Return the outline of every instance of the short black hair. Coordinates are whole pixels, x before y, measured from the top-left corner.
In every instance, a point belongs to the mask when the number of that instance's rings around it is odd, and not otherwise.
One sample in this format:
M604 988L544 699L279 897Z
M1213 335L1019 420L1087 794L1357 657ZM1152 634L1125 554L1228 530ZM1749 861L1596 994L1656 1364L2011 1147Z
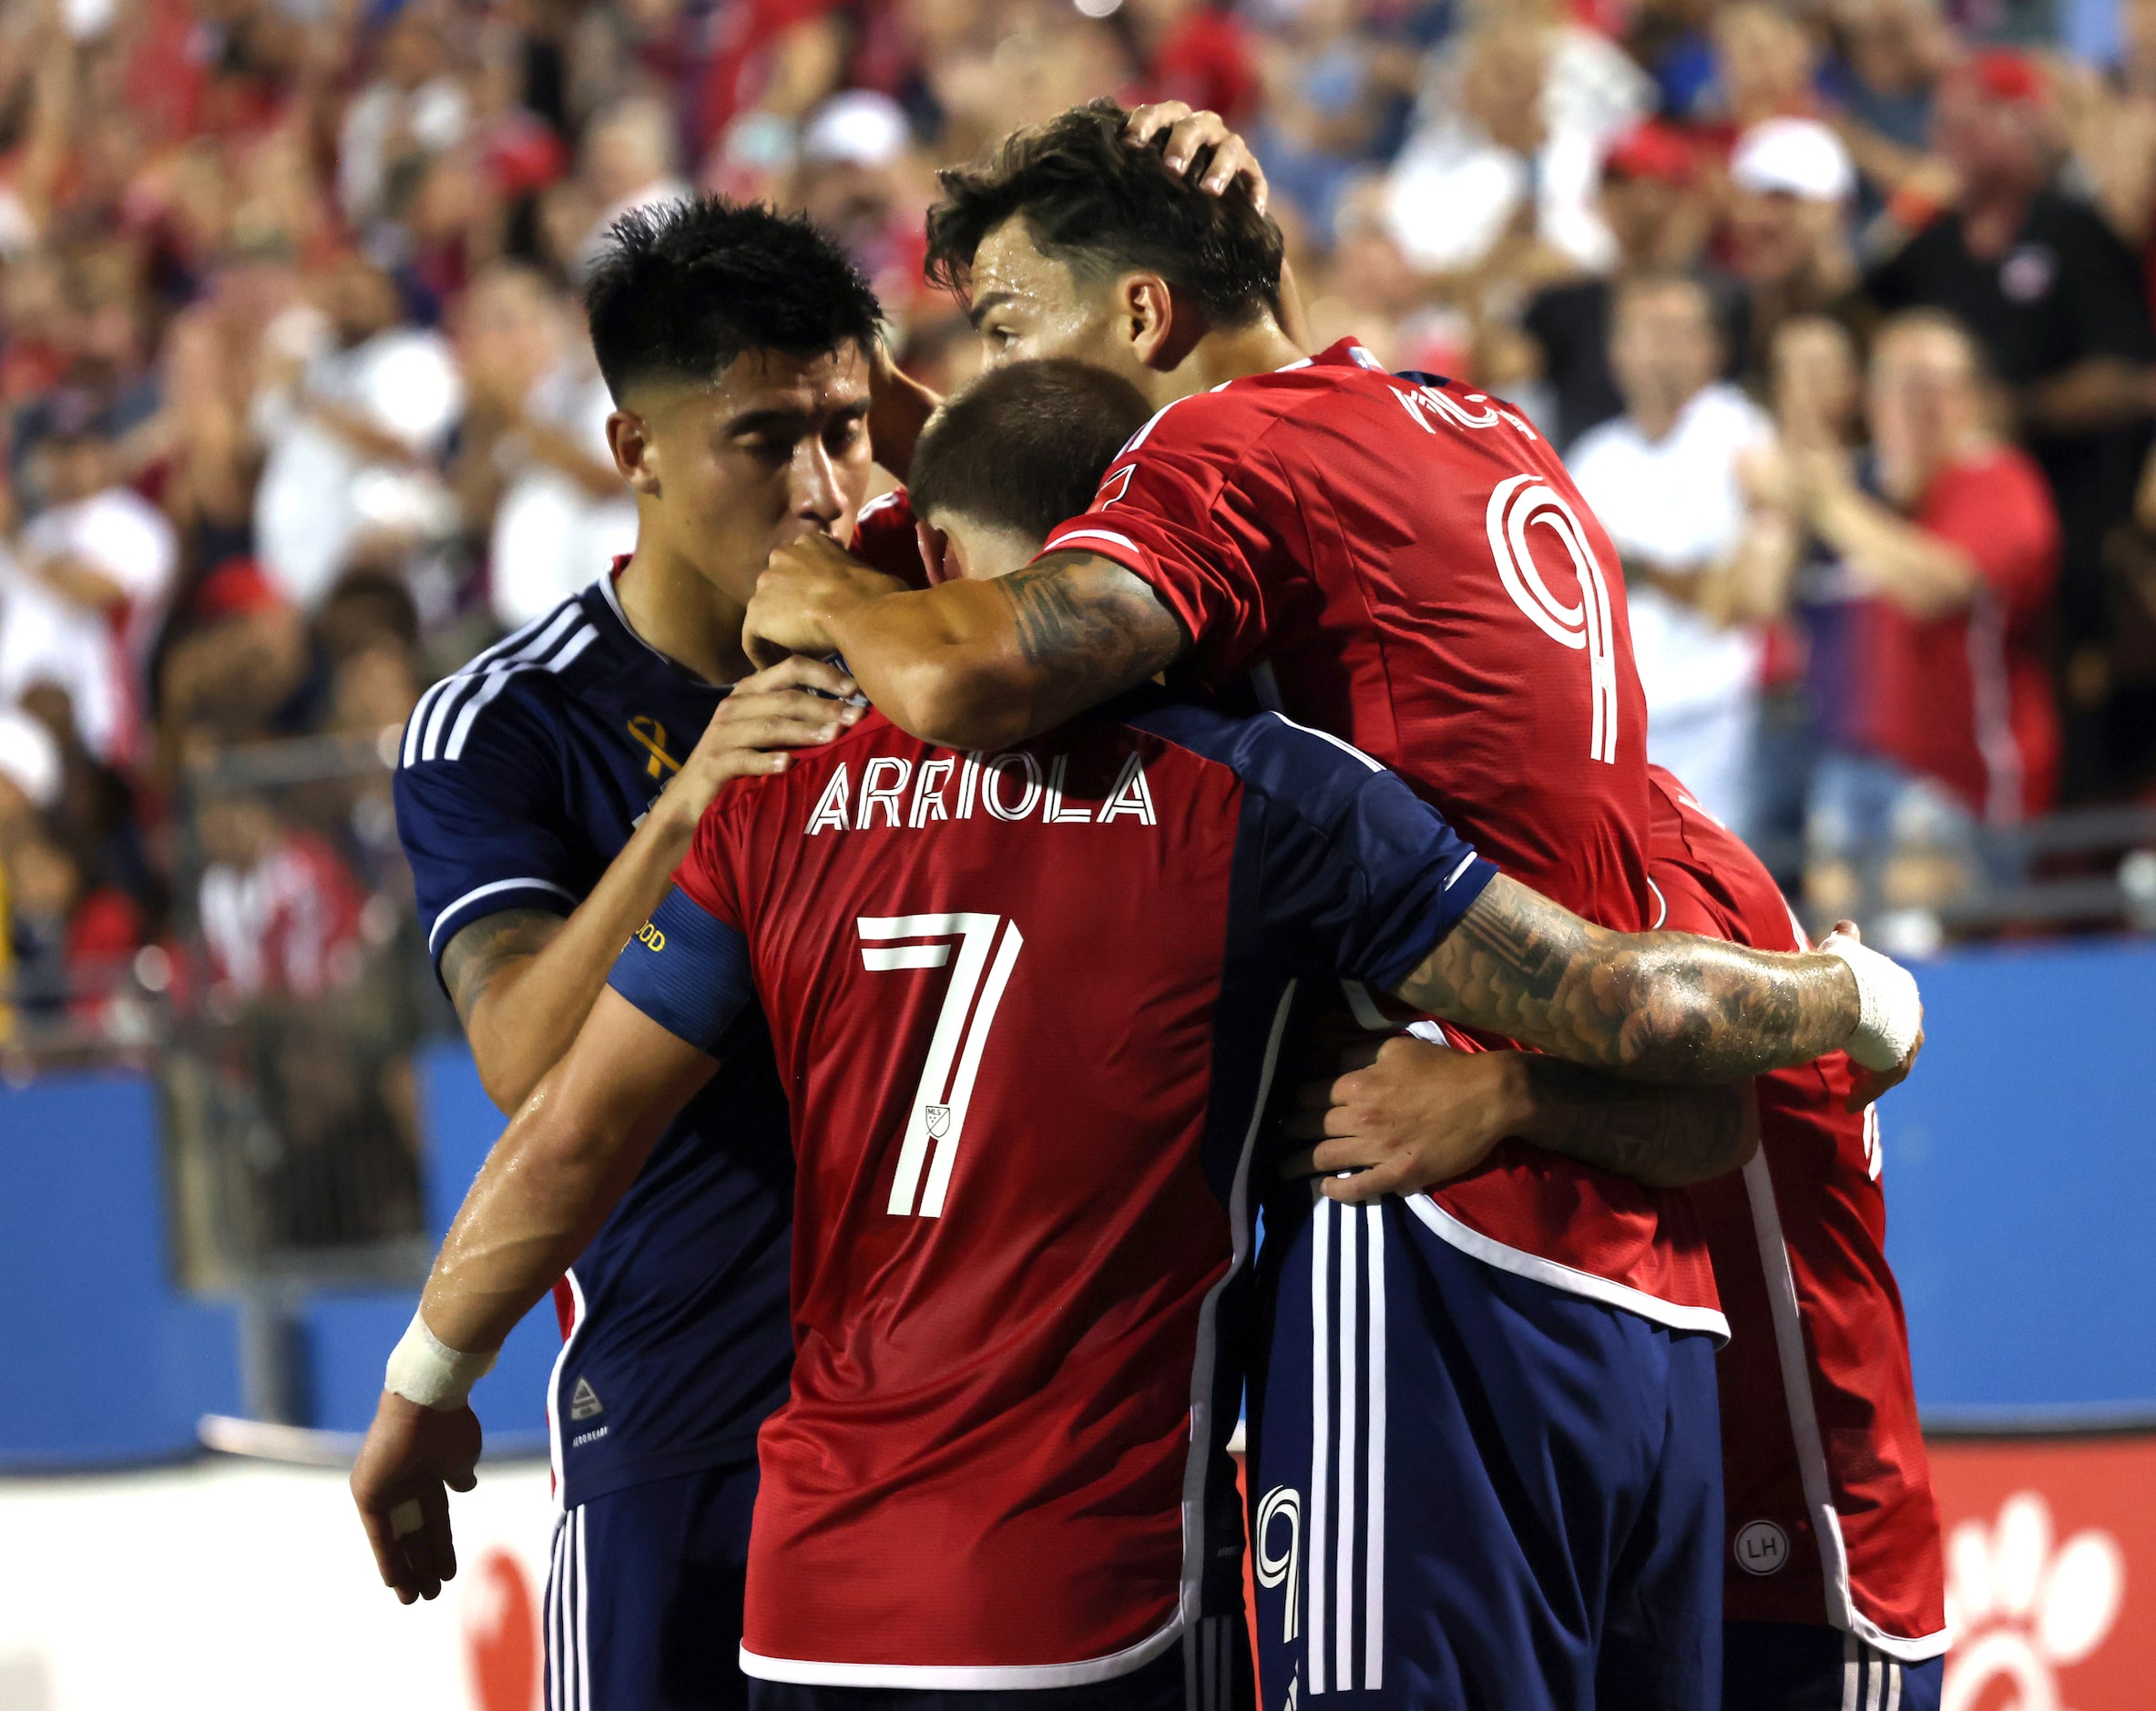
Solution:
M630 210L614 222L583 291L590 333L599 368L617 404L638 381L662 374L701 383L718 377L746 350L770 349L802 357L819 356L851 342L870 352L879 335L882 309L865 277L833 239L800 216L782 215L765 206L706 195Z
M1120 376L1068 358L1016 363L989 371L938 409L924 431L915 452L907 486L915 516L953 513L1042 540L1060 523L1088 510L1098 486L1119 451L1154 413L1141 393Z
M1173 174L1165 164L1163 138L1141 148L1125 140L1126 108L1104 97L1012 134L985 165L946 169L938 174L944 199L929 211L926 274L933 282L961 292L982 239L1014 215L1021 216L1037 247L1088 281L1136 267L1155 272L1222 325L1246 325L1263 311L1276 312L1283 249L1280 227L1257 209L1241 182L1217 196L1198 188L1211 151L1203 149L1187 175Z

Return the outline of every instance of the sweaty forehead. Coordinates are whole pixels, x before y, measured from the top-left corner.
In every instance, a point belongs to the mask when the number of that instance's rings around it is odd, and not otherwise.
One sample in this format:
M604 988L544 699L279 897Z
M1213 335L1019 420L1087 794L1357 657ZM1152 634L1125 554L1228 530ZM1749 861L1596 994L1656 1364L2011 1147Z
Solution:
M975 253L970 278L970 297L976 306L993 296L1054 309L1075 298L1077 281L1068 264L1041 253L1022 217L1014 215L984 237Z
M732 363L710 389L712 401L730 414L750 411L785 410L821 415L844 410L868 398L870 367L864 353L850 342L834 352L804 357L766 349L746 351Z

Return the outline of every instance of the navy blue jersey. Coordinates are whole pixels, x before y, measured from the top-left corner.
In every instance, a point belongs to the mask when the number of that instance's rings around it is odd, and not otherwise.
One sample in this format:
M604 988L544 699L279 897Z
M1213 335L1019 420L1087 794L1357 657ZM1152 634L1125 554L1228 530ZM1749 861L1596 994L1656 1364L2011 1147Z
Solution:
M998 754L939 752L874 715L782 774L737 785L707 813L672 893L618 960L611 984L666 1030L724 1060L726 1030L761 994L792 1105L798 1165L792 1308L798 1347L790 1400L764 1428L744 1632L744 1669L763 1679L881 1686L1075 1687L1138 1672L1178 1640L1209 1682L1241 1634L1241 1532L1224 1440L1235 1419L1249 1334L1249 1210L1278 1165L1259 1122L1296 989L1347 978L1395 989L1478 895L1493 871L1405 784L1347 745L1272 715L1238 722L1198 707L1123 704Z
M786 1307L792 1176L786 1108L761 1017L751 1005L737 1017L721 1071L659 1140L641 1174L567 1276L575 1317L549 1388L548 1409L559 1497L570 1507L623 1486L753 1457L757 1426L784 1397L792 1350ZM640 640L626 622L609 574L425 692L408 723L394 785L398 821L433 958L470 923L506 909L536 909L567 915L590 890L701 734L726 691L700 681Z

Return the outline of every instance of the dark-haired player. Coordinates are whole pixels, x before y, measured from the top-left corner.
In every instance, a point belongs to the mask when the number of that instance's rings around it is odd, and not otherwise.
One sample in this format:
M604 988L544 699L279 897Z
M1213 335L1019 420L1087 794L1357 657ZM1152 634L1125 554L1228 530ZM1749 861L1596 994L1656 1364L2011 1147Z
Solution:
M842 672L805 659L751 676L741 649L741 605L771 548L812 532L844 540L918 579L915 534L902 501L865 507L870 412L886 462L904 466L923 404L878 353L876 300L834 245L803 222L709 200L639 215L619 228L587 292L592 341L616 405L608 439L639 509L638 549L586 589L427 692L408 725L396 784L399 821L438 970L458 1008L487 1091L506 1111L518 1106L573 1040L620 946L663 894L700 814L730 777L783 770L788 757L756 752L828 737L853 721ZM645 1173L557 1290L567 1340L548 1395L560 1516L547 1612L550 1706L727 1706L741 1701L736 1651L758 1423L783 1393L792 1342L785 1310L791 1173L783 1100L752 1014L726 1069L661 1139ZM1202 186L1215 193L1240 175L1263 194L1249 155L1215 117L1170 103L1139 110L1130 123L1184 158L1206 149ZM434 1416L385 1394L382 1443L467 1429L471 1416ZM380 1491L364 1464L353 1480L363 1508Z
M985 375L938 409L918 442L907 490L913 514L920 520L923 549L931 583L963 578L988 579L1015 571L1035 558L1053 528L1089 502L1104 471L1151 413L1145 398L1128 381L1098 368L1070 361L1049 360L1013 365Z
M573 1040L619 948L666 892L701 814L729 778L784 769L783 746L829 739L858 715L839 701L853 686L836 668L802 659L754 675L740 649L741 612L769 550L808 532L849 539L870 480L870 367L881 312L867 284L833 243L802 221L707 199L639 212L622 221L587 288L591 342L616 405L608 439L639 509L636 550L576 595L426 692L407 724L395 785L398 819L431 948L495 1102L514 1112ZM735 1652L758 1425L784 1395L792 1348L786 1313L792 1174L785 1106L758 1017L748 1011L721 1074L670 1124L635 1185L562 1281L566 1339L547 1399L559 1519L546 1612L548 1706L725 1706L742 1702ZM416 1433L436 1420L386 1393L382 1414Z
M1307 356L1282 327L1280 232L1243 198L1195 199L1145 150L1126 145L1115 106L1098 102L1014 136L986 167L949 171L929 227L931 268L965 289L991 359L1076 356L1130 379L1159 410L1109 471L1089 511L1056 531L1041 561L1004 580L894 593L829 547L781 553L750 608L754 646L842 654L876 707L922 739L975 751L1018 743L1179 661L1216 687L1247 673L1274 706L1386 762L1511 874L1589 918L1630 931L1650 919L1644 724L1615 551L1549 448L1519 415L1465 385L1391 376L1352 338ZM1573 1704L1620 1673L1645 1703L1701 1707L1716 1691L1719 1480L1695 1438L1664 1444L1656 1421L1712 1415L1713 1281L1683 1206L1648 1188L1507 1142L1471 1175L1382 1212L1392 1235L1380 1253L1323 1200L1301 1234L1319 1378L1303 1377L1307 1470L1290 1493L1302 1507L1300 1692L1366 1692L1405 1706ZM1421 1475L1480 1499L1477 1528L1385 1528L1386 1489L1356 1472L1350 1437L1370 1419L1355 1390L1384 1367L1382 1292L1434 1290L1458 1318L1511 1327L1394 1372L1393 1407L1434 1409ZM1478 941L1495 958L1544 954L1534 924L1490 917ZM1477 1444L1474 1421L1503 1419L1513 1438ZM1851 989L1879 970L1851 946ZM1522 1649L1541 1665L1523 1687Z
M1597 1056L1606 1034L1580 1016L1632 1009L1633 1065L1711 1076L1840 1039L1854 1019L1834 963L1748 958L1696 941L1620 939L1536 899L1512 899L1568 948L1556 982L1469 948L1407 967L1458 916L1519 889L1479 866L1436 816L1361 754L1272 715L1244 724L1158 702L1107 713L1005 754L940 754L873 716L767 790L731 794L708 813L676 895L641 929L615 979L630 1004L602 999L567 1062L515 1122L458 1221L393 1380L453 1409L486 1349L612 1201L669 1113L707 1080L752 978L771 1005L801 1154L793 1309L801 1341L790 1402L765 1429L744 1659L773 1710L963 1693L969 1706L1054 1688L1060 1705L1212 1706L1247 1701L1236 1520L1219 1452L1240 1377L1241 1286L1259 1113L1296 973L1352 974L1561 1050ZM914 461L924 507L968 575L1000 575L1037 549L1043 507L1091 479L1144 408L1123 384L1071 364L997 372L937 414ZM462 1466L433 1447L386 1438L374 1456L383 1492L439 1490ZM389 1542L383 1565L394 1584L424 1583L446 1532ZM1758 1021L1698 1040L1700 1019L1741 989L1765 1000ZM1710 1093L1691 1119L1737 1133L1732 1101Z

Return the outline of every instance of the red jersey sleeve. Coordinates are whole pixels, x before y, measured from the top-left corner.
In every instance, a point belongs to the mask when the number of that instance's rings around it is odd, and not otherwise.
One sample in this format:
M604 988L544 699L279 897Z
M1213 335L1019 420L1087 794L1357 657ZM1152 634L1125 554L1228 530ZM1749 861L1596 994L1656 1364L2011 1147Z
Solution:
M2038 615L2050 596L2059 560L2059 530L2055 507L2042 475L2024 454L2010 450L1947 470L1935 479L1917 515L1920 527L1967 552L1984 583L2000 599L2013 622L2024 623Z
M906 489L899 487L866 503L859 512L851 549L854 557L881 573L897 578L915 588L927 587L929 579L920 548L915 518Z
M1275 532L1268 518L1294 515L1294 507L1278 502L1285 483L1258 440L1272 415L1231 396L1200 394L1170 405L1148 424L1111 465L1088 513L1057 527L1043 551L1086 550L1120 563L1154 587L1191 638L1197 671L1216 684L1233 672L1262 640L1269 624L1266 569L1274 556Z
M673 878L678 888L702 909L738 932L746 932L736 881L730 810L734 791L723 791L700 821L688 855L677 869Z

